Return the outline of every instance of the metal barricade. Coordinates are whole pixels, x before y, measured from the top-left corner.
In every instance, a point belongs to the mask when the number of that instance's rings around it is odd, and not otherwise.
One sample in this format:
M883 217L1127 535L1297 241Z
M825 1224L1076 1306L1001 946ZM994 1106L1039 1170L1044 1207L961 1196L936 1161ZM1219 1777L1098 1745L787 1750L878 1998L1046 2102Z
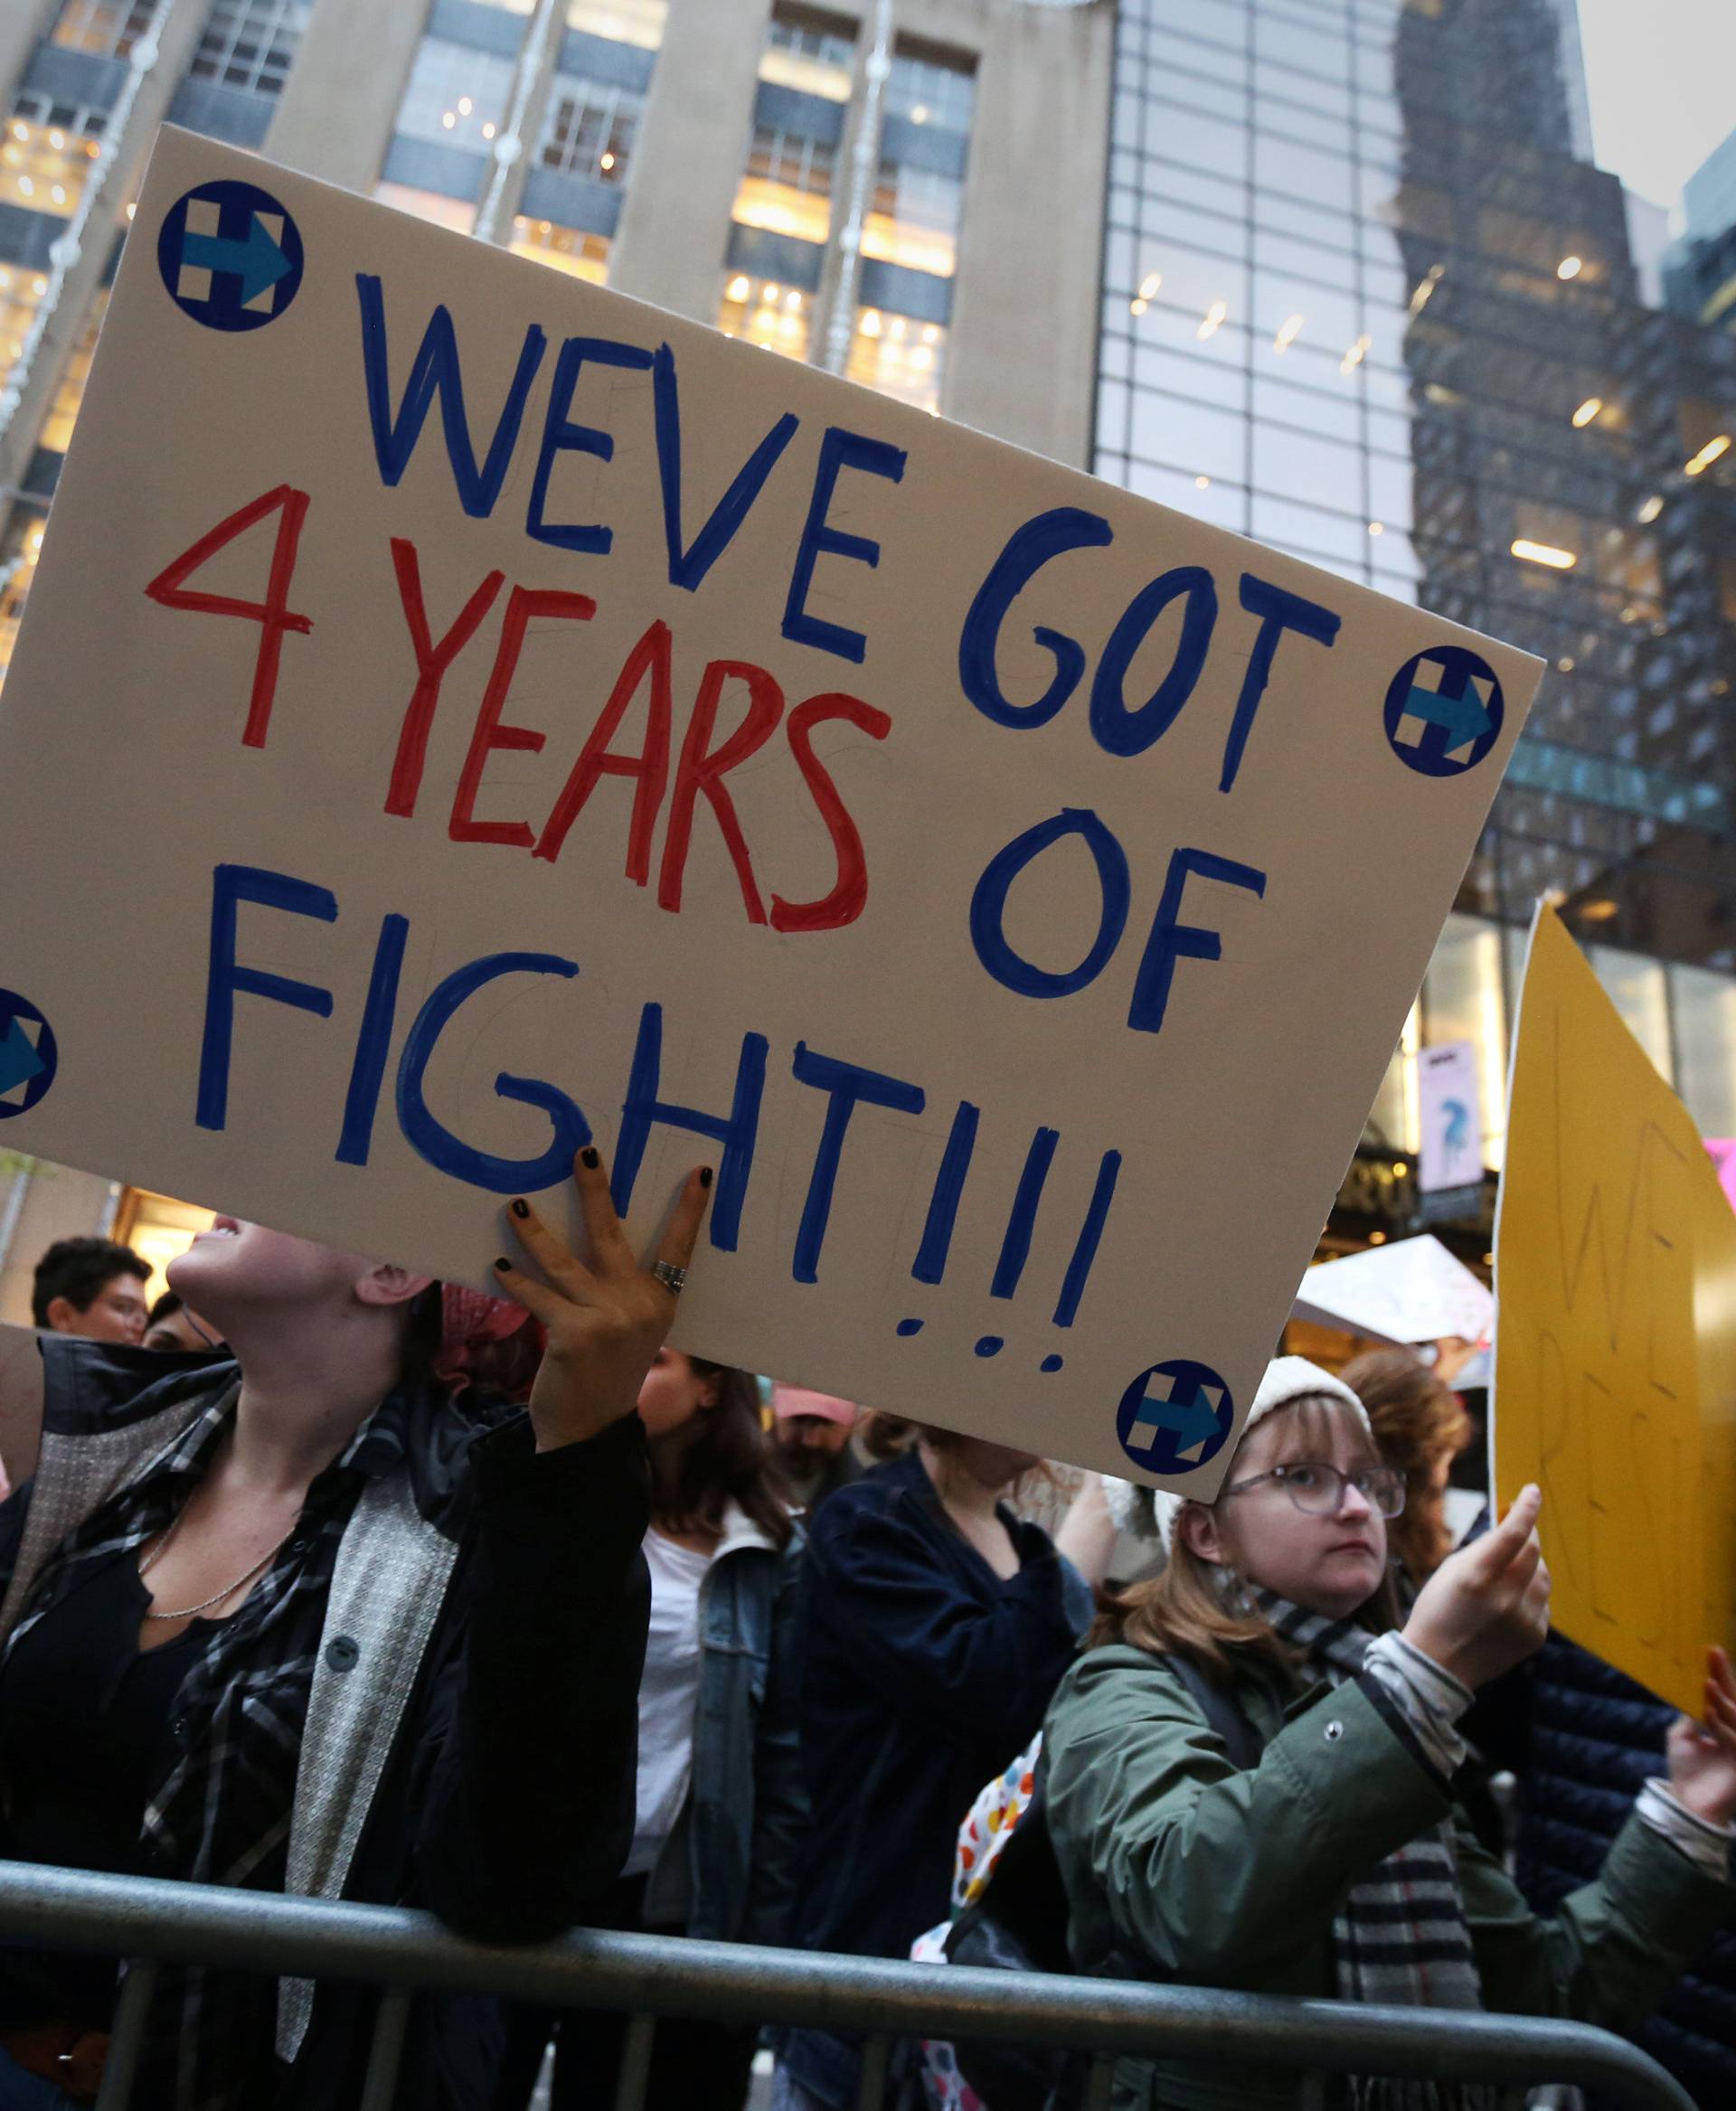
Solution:
M995 2039L1077 2048L1091 2055L1086 2111L1109 2111L1116 2059L1125 2055L1229 2063L1299 2076L1302 2106L1319 2104L1327 2077L1344 2072L1493 2084L1516 2092L1542 2083L1574 2083L1625 2111L1695 2111L1687 2092L1637 2047L1593 2027L1544 2020L1237 1994L1204 1989L942 1967L637 1935L574 1932L549 1944L518 1948L464 1942L426 1913L0 1861L0 1943L129 1959L98 2111L127 2111L157 1969L195 1964L280 1977L334 1978L383 1989L360 2111L391 2111L414 1994L423 1991L491 1994L557 2008L603 2009L632 2018L615 2111L640 2111L655 2020L669 2014L742 2024L809 2024L865 2040L859 2111L880 2111L891 2048L900 2038Z

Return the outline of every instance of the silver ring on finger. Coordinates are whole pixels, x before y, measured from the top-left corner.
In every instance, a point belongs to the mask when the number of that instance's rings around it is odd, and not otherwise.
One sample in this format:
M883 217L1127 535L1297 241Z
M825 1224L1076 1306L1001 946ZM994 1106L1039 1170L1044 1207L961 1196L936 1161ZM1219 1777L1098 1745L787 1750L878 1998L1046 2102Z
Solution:
M652 1265L651 1272L652 1276L675 1295L679 1296L684 1286L687 1276L686 1268L659 1259Z

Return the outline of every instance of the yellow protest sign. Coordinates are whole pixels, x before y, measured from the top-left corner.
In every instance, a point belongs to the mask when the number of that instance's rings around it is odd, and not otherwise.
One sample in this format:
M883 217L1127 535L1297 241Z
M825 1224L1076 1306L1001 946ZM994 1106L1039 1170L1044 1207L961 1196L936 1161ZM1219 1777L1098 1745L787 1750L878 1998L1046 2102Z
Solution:
M1736 1220L1692 1119L1634 1039L1554 911L1541 908L1533 928L1518 1019L1496 1245L1495 1484L1503 1506L1531 1479L1545 1494L1541 1532L1553 1582L1552 1616L1558 1629L1687 1712L1700 1712L1705 1645L1736 1645Z

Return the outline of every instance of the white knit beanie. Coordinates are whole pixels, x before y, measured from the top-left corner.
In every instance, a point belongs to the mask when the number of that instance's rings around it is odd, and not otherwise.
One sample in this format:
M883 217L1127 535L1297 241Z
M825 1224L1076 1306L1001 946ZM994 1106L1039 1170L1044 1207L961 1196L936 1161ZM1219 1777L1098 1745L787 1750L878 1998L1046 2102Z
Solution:
M1355 1393L1345 1383L1304 1357L1282 1355L1268 1365L1241 1432L1243 1441L1264 1418L1304 1397L1322 1397L1349 1405L1373 1439L1373 1430L1366 1410ZM1145 1539L1159 1538L1167 1554L1171 1548L1175 1520L1184 1503L1194 1498L1169 1491L1156 1491L1125 1481L1105 1480L1110 1513L1121 1528Z

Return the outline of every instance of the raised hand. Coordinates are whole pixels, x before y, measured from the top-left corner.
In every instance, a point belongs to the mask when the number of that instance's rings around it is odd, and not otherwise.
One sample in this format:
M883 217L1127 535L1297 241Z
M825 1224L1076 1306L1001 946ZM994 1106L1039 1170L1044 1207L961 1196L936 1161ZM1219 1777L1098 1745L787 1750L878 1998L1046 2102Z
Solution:
M1721 1647L1709 1649L1704 1712L1699 1723L1685 1716L1678 1718L1668 1735L1667 1747L1670 1787L1680 1802L1696 1814L1712 1824L1728 1825L1736 1816L1736 1683L1729 1657Z
M1420 1593L1403 1631L1405 1638L1466 1685L1476 1689L1533 1654L1547 1635L1550 1584L1536 1529L1543 1497L1536 1485L1526 1485L1499 1525L1446 1560Z
M640 1264L630 1249L611 1200L607 1173L596 1150L587 1147L575 1160L574 1173L590 1250L589 1266L577 1260L524 1199L514 1201L508 1215L518 1241L542 1280L502 1258L495 1266L501 1292L524 1305L547 1331L547 1347L528 1401L539 1452L587 1439L635 1410L643 1381L674 1320L676 1294ZM691 1259L708 1200L710 1168L690 1173L659 1249L656 1262L684 1269Z

